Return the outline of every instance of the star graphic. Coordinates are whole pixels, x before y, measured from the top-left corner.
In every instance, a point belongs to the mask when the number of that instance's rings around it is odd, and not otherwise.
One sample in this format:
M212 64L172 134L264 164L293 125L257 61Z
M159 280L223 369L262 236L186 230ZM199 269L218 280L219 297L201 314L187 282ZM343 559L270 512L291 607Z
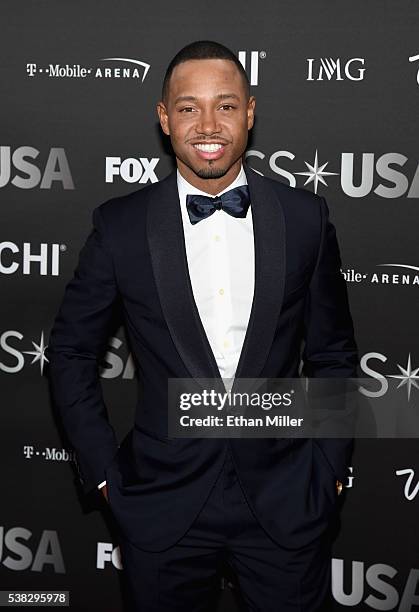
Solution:
M45 355L45 351L48 345L44 346L44 335L42 330L40 343L38 344L32 341L33 346L37 350L33 351L24 351L22 352L30 355L34 355L31 365L36 362L40 360L40 365L41 375L43 374L43 370L44 362L49 362L48 358Z
M407 367L405 369L397 363L397 366L402 374L388 376L396 379L400 379L400 382L397 388L407 384L408 400L410 402L410 395L412 386L419 389L419 384L415 381L419 381L419 375L418 377L419 367L412 371L411 362L411 357L409 352Z
M318 153L317 148L315 154L314 164L312 165L305 161L306 167L307 165L308 172L298 172L295 174L306 176L308 177L304 185L304 186L310 183L310 182L314 182L314 193L318 194L317 193L318 186L319 182L320 182L326 186L328 186L326 182L323 177L325 176L338 175L338 173L325 171L325 169L329 162L327 162L320 166L318 160Z

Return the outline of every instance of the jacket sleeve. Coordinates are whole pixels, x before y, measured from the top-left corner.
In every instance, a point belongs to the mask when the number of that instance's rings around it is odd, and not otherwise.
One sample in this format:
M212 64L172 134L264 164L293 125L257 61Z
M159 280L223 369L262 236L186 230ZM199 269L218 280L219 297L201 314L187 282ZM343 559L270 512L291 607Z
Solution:
M115 433L109 421L100 383L98 359L105 349L118 295L110 250L106 242L105 229L100 211L98 206L92 213L93 227L80 252L78 263L71 281L67 284L62 302L52 328L47 349L49 364L49 380L53 403L69 440L75 452L75 461L81 484L85 493L95 489L99 483L105 479L104 469L110 464L118 448Z
M309 377L326 379L337 378L353 378L357 376L358 355L352 320L349 307L346 282L341 272L341 259L335 229L329 218L329 211L325 199L320 197L320 208L321 226L320 243L316 265L311 280L305 307L304 324L305 347L303 352L304 374ZM353 448L353 440L348 438L337 438L319 438L315 440L320 446L339 480L345 480L347 468Z

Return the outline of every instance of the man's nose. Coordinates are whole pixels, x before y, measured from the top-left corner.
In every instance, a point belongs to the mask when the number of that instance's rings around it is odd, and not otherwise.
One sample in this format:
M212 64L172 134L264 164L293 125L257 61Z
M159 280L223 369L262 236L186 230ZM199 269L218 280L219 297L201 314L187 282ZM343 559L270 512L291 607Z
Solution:
M210 111L206 111L201 113L196 128L197 132L203 134L207 135L211 135L220 131L220 127L217 121L216 114Z

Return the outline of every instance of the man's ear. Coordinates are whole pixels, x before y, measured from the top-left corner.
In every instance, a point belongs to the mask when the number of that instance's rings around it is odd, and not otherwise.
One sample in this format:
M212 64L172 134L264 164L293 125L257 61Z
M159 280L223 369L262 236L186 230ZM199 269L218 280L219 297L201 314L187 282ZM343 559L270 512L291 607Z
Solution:
M166 135L170 135L170 131L169 126L167 110L165 105L163 101L159 101L157 104L156 108L160 123L161 127L163 131Z
M255 110L256 100L254 96L251 96L249 99L247 109L247 116L248 130L249 130L253 127L254 121L254 116Z

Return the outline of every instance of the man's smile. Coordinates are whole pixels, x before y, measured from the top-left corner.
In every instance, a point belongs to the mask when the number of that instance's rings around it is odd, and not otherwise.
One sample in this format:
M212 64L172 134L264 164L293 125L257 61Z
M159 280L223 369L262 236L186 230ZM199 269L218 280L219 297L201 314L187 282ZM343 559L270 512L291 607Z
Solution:
M214 152L219 150L224 145L218 144L201 144L199 143L192 145L196 148L202 151L209 152Z
M199 158L206 160L210 160L217 159L221 158L225 151L226 145L219 143L196 143L192 145L196 152Z

